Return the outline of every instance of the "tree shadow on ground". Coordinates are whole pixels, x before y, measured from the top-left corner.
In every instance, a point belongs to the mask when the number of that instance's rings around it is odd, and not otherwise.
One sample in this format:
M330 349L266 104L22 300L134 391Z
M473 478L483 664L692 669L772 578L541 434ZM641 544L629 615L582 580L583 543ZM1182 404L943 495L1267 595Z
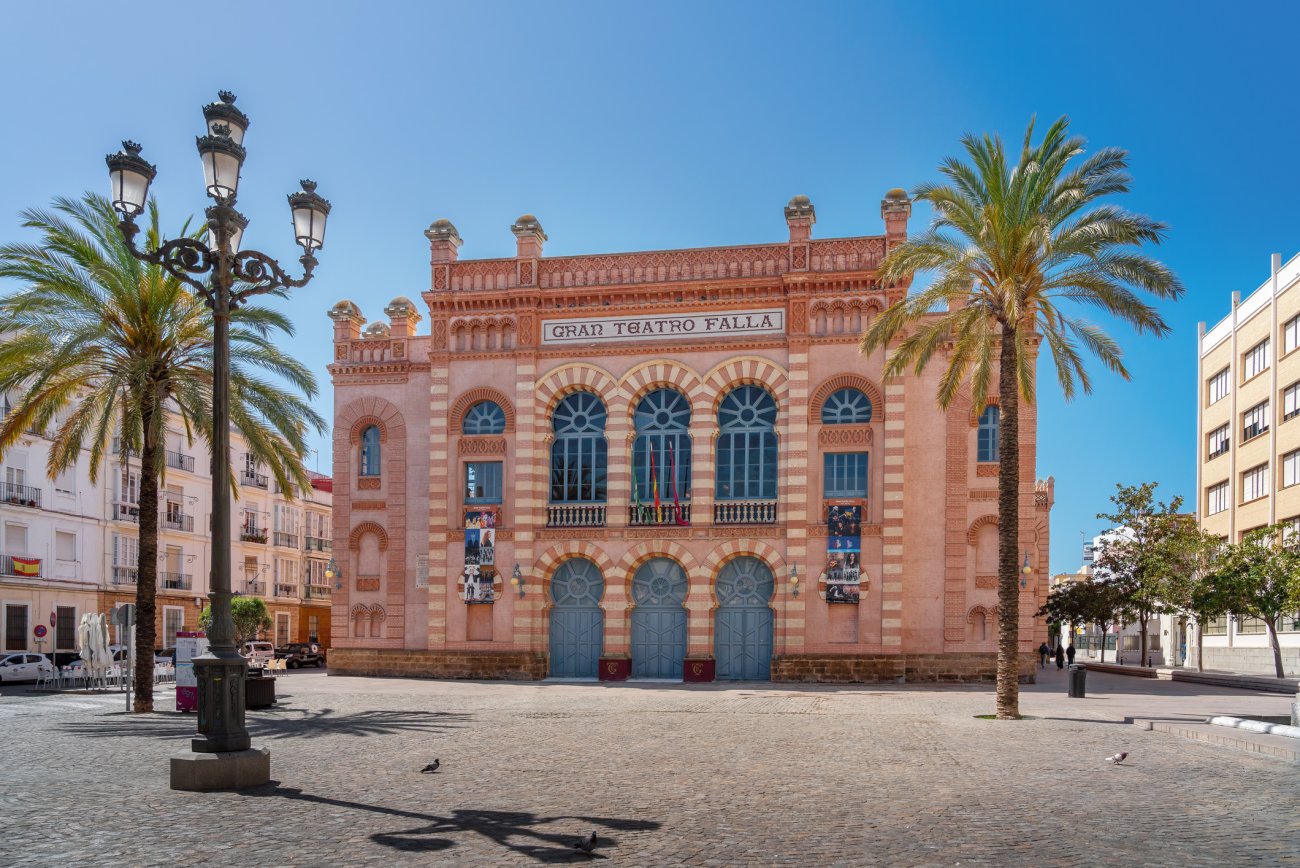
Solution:
M388 735L408 732L429 733L460 728L472 722L472 716L467 714L422 711L370 710L347 714L337 714L333 709L323 708L316 710L288 709L250 714L246 719L248 731L254 739L318 738L328 736L359 736ZM195 732L195 718L189 716L156 714L147 716L108 715L97 720L63 723L58 728L68 734L97 737L128 737L174 739Z
M267 786L244 791L243 795L256 798L276 797L386 815L420 822L410 828L371 834L370 839L380 845L411 853L431 853L455 847L457 842L444 836L459 833L473 833L488 839L503 848L540 862L567 862L609 858L597 852L590 855L577 851L572 845L596 826L598 834L603 830L643 831L659 829L662 824L658 821L572 815L540 816L530 812L460 809L445 816L315 795L273 782ZM617 846L617 840L601 834L598 849ZM540 827L557 823L565 824L564 831L548 831Z

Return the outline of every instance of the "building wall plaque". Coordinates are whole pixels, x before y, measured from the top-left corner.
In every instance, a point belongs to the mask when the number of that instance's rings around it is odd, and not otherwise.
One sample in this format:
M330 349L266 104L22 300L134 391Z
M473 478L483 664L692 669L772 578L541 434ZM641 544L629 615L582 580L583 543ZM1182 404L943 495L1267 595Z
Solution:
M600 343L623 341L672 340L687 337L720 337L780 333L785 332L785 310L781 308L712 312L704 314L653 314L642 316L558 319L543 321L541 344L545 346Z

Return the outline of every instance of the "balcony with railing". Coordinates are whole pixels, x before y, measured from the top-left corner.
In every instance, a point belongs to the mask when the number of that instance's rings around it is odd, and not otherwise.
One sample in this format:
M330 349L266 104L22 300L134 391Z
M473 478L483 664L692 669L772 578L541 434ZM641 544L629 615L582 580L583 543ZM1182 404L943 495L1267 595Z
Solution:
M315 551L318 552L329 552L332 548L332 541L324 538L309 536L304 537L304 551L309 552Z
M329 585L307 584L303 586L303 599L308 600L323 600L327 601L331 599L332 589Z
M247 595L258 596L264 596L266 591L266 586L265 582L255 579L245 579L243 593Z
M24 556L6 555L0 555L0 574L25 578L41 578L44 572L42 560ZM20 565L15 565L15 557L24 563Z
M594 527L603 527L606 523L606 504L551 504L547 506L547 528Z
M246 525L241 529L240 536L240 541L245 542L264 544L268 541L268 536L267 532L254 526L251 527Z
M259 488L265 490L269 488L269 479L267 475L246 469L241 472L241 483L247 485Z
M662 504L657 508L652 505L630 506L628 516L628 526L685 526L690 525L691 505L687 503L678 505Z
M179 590L188 591L192 589L192 575L177 572L161 571L158 574L158 579L157 583L159 588L167 590Z
M135 503L125 502L114 502L112 506L112 519L118 521L122 521L139 524L139 505Z
M7 482L0 482L0 503L35 508L41 508L41 489L30 486Z
M714 502L714 525L737 525L774 524L777 520L777 499L762 499L760 500L729 500Z
M183 513L172 510L165 510L160 513L160 527L164 529L181 531L186 532L193 532L194 528L194 517Z
M167 467L182 470L188 472L194 472L195 462L193 456L186 455L177 451L165 450L165 458Z
M115 585L133 585L137 583L138 567L122 566L114 565L112 569L112 583Z
M274 587L274 595L278 598L293 598L297 597L298 591L298 585L294 583L275 582Z
M288 532L276 531L274 534L274 545L279 546L298 548L299 538L297 534Z

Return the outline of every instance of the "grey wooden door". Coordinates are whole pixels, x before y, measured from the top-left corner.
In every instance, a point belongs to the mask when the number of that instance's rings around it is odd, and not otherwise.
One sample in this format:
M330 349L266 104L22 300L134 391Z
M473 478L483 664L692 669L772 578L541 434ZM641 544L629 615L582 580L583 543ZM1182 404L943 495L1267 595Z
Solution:
M599 604L604 588L604 581L598 567L589 560L575 558L566 561L558 567L550 582L550 594L554 604L550 617L550 675L554 677L580 678L597 677L599 658L603 649L604 614Z
M687 577L679 564L669 558L655 558L641 565L633 576L632 596L635 607L632 614L632 677L682 679L686 642L687 613L683 605L688 589Z
M754 557L738 557L727 563L719 573L716 583L718 607L715 611L715 640L716 678L720 680L769 680L773 637L773 614L769 604L774 591L774 575L766 564Z

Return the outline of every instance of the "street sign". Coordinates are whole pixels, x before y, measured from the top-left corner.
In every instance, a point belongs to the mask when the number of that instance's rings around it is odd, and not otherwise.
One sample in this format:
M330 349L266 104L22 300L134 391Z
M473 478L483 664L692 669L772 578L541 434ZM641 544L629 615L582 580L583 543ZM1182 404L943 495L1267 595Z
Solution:
M47 629L45 625L41 624L37 624L34 628L34 634L37 639L43 639L47 633Z
M122 604L114 609L112 613L112 623L119 626L130 627L135 623L135 606L132 604Z
M50 619L50 625L52 628L57 626L57 617L55 612L51 610Z

